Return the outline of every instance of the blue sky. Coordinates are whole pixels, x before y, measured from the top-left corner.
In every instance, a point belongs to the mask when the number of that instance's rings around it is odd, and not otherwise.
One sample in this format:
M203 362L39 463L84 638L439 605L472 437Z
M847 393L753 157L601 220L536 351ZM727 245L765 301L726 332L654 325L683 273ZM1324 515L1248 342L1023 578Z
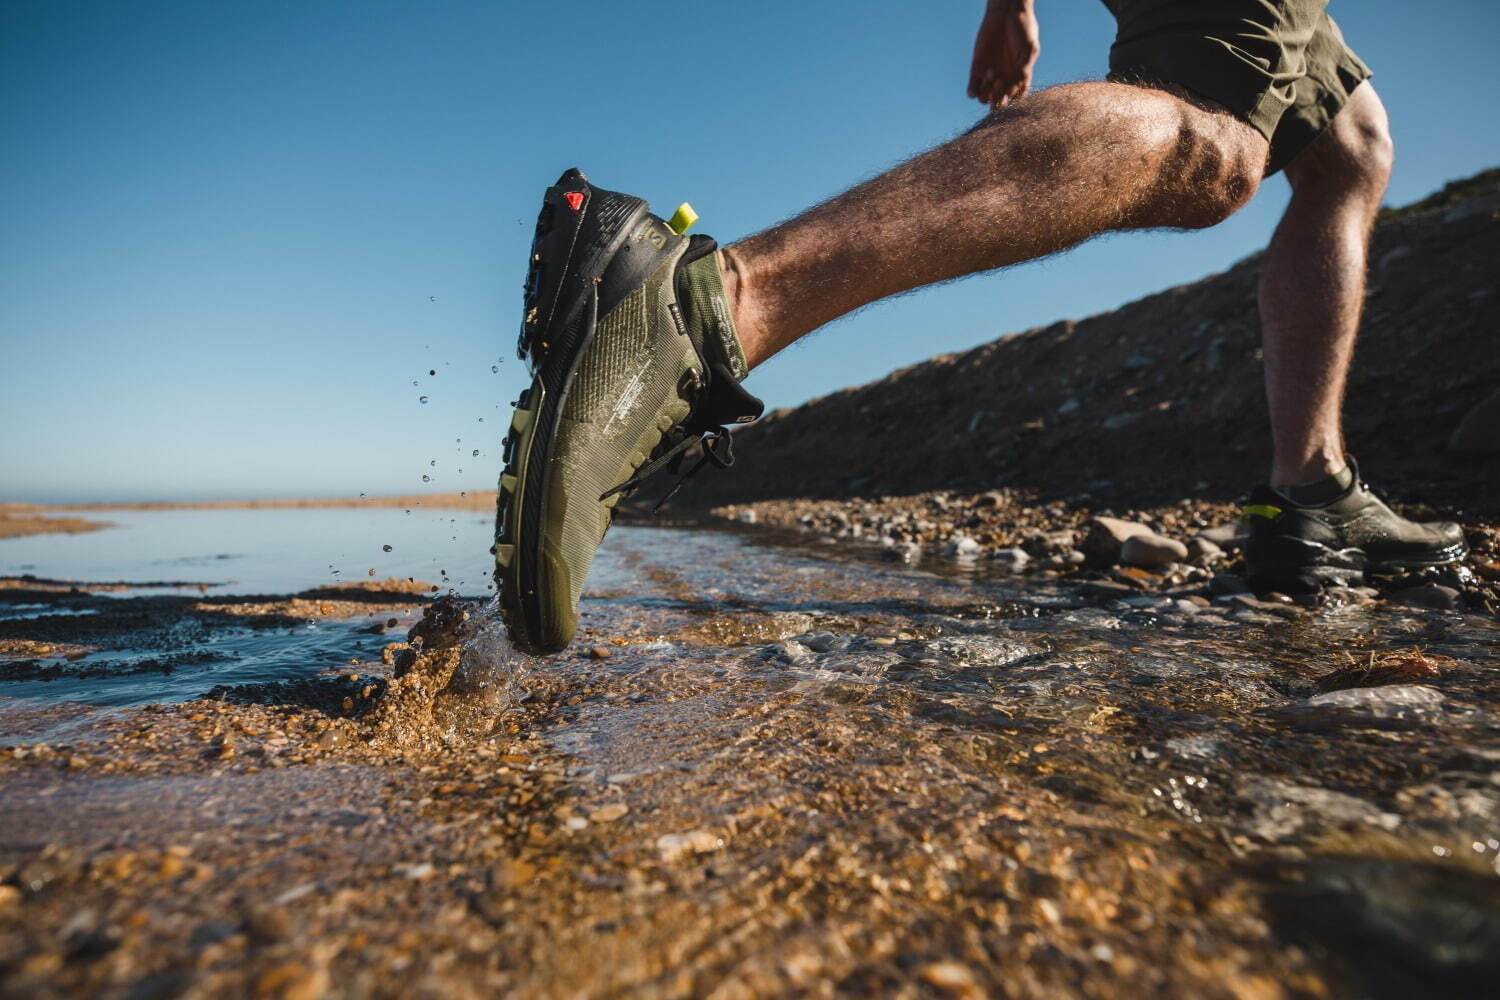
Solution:
M0 17L0 499L83 500L415 492L492 487L508 405L523 383L513 351L524 261L540 190L574 163L601 185L644 195L664 214L687 198L704 218L698 229L730 243L965 129L980 111L963 93L981 2L535 3L50 3L10 0ZM1080 317L1222 268L1265 243L1286 196L1277 179L1236 219L1209 233L1113 236L1057 258L884 302L836 324L757 371L750 386L773 406L790 405L924 358L1065 317ZM1400 0L1335 1L1330 9L1368 63L1392 116L1399 161L1389 200L1397 204L1500 161L1500 91L1492 68L1500 5L1487 0L1426 3L1419 18ZM1043 43L1040 85L1101 76L1113 23L1100 3L1039 0Z

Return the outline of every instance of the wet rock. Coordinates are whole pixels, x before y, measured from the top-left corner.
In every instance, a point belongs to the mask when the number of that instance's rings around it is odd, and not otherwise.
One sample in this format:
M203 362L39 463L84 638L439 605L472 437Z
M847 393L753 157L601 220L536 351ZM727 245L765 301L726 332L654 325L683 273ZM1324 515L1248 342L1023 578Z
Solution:
M1200 535L1192 538L1186 543L1187 560L1196 566L1207 566L1224 559L1224 550L1214 542Z
M1392 685L1379 687L1352 688L1319 694L1304 700L1273 708L1267 713L1278 720L1302 729L1334 729L1355 726L1391 729L1401 729L1433 723L1441 718L1444 698L1436 689L1422 685Z
M1248 529L1242 522L1230 522L1205 529L1198 533L1196 537L1212 542L1226 552L1234 552L1242 548L1245 540L1248 536Z
M671 862L687 856L714 852L723 847L724 840L705 830L695 830L683 833L665 834L657 839L656 846L664 861Z
M1362 988L1348 992L1380 997L1476 997L1492 994L1500 972L1500 888L1495 879L1478 876L1469 868L1448 863L1394 858L1332 857L1282 865L1277 874L1280 885L1269 896L1273 920L1292 941L1340 957Z
M1447 450L1456 455L1466 457L1478 457L1500 454L1500 389L1497 389L1466 413L1448 439Z
M1011 572L1019 572L1025 569L1031 558L1025 550L1017 547L1012 547L994 550L990 555L990 559L1000 567Z
M957 535L945 545L943 551L945 555L961 558L971 558L981 553L984 548L974 539L965 535Z
M1127 539L1139 535L1152 534L1151 530L1145 525L1113 517L1097 516L1089 520L1086 534L1079 548L1091 559L1100 564L1113 565L1120 560L1122 547Z
M1251 804L1254 814L1247 828L1251 835L1273 843L1292 838L1310 828L1334 828L1370 826L1389 831L1400 826L1400 816L1382 811L1365 800L1321 787L1297 784L1280 779L1252 777L1238 791L1239 797Z
M1450 610L1457 607L1460 595L1457 589L1436 583L1428 583L1394 593L1388 599L1389 603L1396 605L1431 608L1443 610Z
M1228 605L1233 609L1240 609L1281 618L1291 619L1299 617L1303 614L1302 610L1295 606L1282 602L1271 600L1261 600L1249 594L1233 594L1228 599Z
M1230 596L1250 593L1250 588L1244 578L1235 574L1225 573L1220 573L1211 578L1209 582L1209 589L1212 594L1219 596Z
M1119 558L1124 564L1144 568L1161 568L1186 561L1188 557L1188 548L1180 541L1151 533L1130 535L1122 544Z
M612 803L600 807L590 812L588 818L591 823L612 823L624 817L629 811L629 807L622 803Z

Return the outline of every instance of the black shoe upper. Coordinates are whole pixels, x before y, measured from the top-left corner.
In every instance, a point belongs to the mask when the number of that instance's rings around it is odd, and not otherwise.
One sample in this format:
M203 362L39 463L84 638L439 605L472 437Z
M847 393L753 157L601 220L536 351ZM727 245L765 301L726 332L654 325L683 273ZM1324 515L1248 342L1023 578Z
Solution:
M1413 522L1395 513L1359 479L1356 468L1354 481L1339 497L1320 505L1297 504L1281 492L1263 484L1252 492L1244 514L1251 528L1245 551L1251 583L1258 589L1306 589L1321 583L1356 581L1365 570L1394 572L1446 564L1461 558L1467 551L1461 526L1452 522Z

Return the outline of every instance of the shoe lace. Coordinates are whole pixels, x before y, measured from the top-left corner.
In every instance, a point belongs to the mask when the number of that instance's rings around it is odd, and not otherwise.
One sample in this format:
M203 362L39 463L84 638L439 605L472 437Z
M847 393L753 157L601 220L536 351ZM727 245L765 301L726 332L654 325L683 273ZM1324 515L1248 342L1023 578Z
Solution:
M653 458L641 466L634 474L618 485L599 496L601 502L612 496L633 494L647 479L664 470L677 475L693 444L702 444L702 454L698 461L682 474L671 488L652 508L653 515L680 491L692 477L709 463L725 470L734 464L732 436L725 426L717 426L693 431L678 425L666 433Z

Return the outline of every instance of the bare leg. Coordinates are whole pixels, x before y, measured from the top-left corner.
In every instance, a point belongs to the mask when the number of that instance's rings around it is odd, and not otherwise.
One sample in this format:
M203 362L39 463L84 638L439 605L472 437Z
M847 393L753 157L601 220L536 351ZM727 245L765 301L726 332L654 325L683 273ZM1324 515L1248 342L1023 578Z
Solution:
M1258 132L1221 110L1156 89L1113 83L1082 83L1048 89L995 112L978 127L779 226L721 251L727 286L747 360L752 367L812 330L867 303L917 287L1050 254L1110 229L1212 226L1237 210L1254 192L1264 168L1268 145Z
M1267 392L1275 449L1271 483L1281 485L1308 483L1345 468L1340 411L1364 298L1366 263L1370 231L1389 177L1392 155L1385 110L1369 82L1360 86L1326 132L1286 167L1293 197L1270 245L1261 277L1260 299Z

